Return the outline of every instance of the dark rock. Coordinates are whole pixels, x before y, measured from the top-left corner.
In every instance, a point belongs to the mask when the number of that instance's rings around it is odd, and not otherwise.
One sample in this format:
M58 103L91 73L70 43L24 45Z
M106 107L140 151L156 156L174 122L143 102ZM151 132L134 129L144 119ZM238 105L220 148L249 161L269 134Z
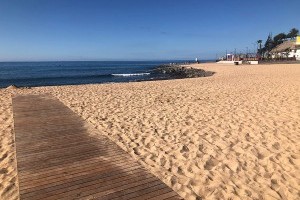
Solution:
M176 65L170 64L172 65L162 65L153 70L151 73L164 75L163 76L167 79L178 78L178 79L183 78L187 78L206 77L211 76L215 73L214 72L208 71L206 71L202 69L189 68L178 65Z

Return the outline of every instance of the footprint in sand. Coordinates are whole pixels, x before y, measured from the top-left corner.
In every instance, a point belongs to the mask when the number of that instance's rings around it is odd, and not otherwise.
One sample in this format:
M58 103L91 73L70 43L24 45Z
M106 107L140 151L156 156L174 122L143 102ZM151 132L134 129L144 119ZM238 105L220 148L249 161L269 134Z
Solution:
M160 164L161 166L165 166L165 165L167 161L165 157L161 157L163 158L160 158Z
M200 152L202 152L204 148L204 145L202 144L200 144L198 148Z
M261 160L268 156L269 152L262 148L258 148L257 151L257 158Z
M183 145L181 151L180 149L180 153L184 153L189 152L189 148L185 145Z
M265 156L263 154L259 153L257 155L258 160L259 159L263 159Z
M277 180L275 179L271 179L271 188L276 191L279 189L279 185Z
M275 142L272 146L275 150L279 150L280 148L280 144L277 142Z
M7 174L8 172L9 171L5 168L1 168L3 169L0 169L0 174Z
M136 147L135 148L134 146L133 151L135 155L140 155L139 149Z
M174 186L178 181L176 176L172 176L170 181L172 186Z
M206 170L210 170L214 167L219 163L219 161L212 157L207 161L206 162L204 166L205 171Z

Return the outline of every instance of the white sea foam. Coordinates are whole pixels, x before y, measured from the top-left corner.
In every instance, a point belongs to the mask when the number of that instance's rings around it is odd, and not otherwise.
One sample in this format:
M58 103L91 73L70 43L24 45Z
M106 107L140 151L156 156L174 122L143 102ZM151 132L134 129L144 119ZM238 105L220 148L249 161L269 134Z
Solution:
M125 77L130 76L139 76L150 75L150 73L133 73L131 74L111 74L114 76L121 76Z

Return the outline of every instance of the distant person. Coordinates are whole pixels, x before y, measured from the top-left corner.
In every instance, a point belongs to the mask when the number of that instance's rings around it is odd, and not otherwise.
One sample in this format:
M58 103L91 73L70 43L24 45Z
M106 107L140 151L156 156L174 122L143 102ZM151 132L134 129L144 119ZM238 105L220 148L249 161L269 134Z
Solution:
M196 58L195 61L198 65L199 63L198 58Z

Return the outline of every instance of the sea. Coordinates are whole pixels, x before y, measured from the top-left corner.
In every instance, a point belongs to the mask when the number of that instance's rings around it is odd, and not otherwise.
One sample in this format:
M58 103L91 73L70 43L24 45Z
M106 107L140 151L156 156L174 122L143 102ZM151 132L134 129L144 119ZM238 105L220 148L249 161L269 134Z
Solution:
M180 63L191 62L187 60L174 61L169 60L167 61L70 61L48 62L0 62L0 88L4 88L13 85L20 87L50 86L65 85L77 85L84 84L129 82L153 80L159 79L158 75L150 72L159 65L173 63Z

